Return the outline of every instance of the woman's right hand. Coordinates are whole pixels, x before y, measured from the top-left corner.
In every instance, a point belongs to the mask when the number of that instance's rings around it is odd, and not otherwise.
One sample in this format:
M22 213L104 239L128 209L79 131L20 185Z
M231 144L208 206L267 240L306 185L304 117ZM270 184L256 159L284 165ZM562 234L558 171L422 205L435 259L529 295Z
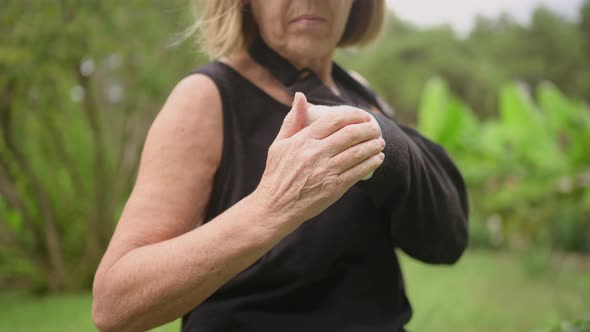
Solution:
M296 93L291 111L287 115L275 140L269 148L265 171L259 184L253 195L258 198L257 201L274 214L283 216L282 220L288 220L298 225L314 217L338 200L349 188L375 170L382 163L384 142L381 137L381 131L371 115L357 108L341 106L340 110L333 115L319 118L310 125L306 126L308 118L308 105L303 93Z

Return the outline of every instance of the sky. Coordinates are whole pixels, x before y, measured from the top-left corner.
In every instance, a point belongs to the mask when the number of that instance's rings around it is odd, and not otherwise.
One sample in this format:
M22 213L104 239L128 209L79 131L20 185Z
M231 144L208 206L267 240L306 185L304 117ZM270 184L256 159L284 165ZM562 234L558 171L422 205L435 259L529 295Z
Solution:
M421 26L429 26L444 23L448 23L452 25L455 30L461 34L465 34L470 31L477 14L494 17L504 11L509 13L519 21L524 23L528 22L530 15L535 7L539 5L544 5L568 17L575 19L578 17L577 12L584 0L387 0L388 6L402 19Z

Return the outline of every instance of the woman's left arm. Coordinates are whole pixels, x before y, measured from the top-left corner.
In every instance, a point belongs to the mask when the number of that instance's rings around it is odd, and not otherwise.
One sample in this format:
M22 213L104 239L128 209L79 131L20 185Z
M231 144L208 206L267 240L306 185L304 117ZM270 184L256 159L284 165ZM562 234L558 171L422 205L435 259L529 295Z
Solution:
M468 202L466 189L462 175L442 147L426 139L414 129L401 125L381 114L373 114L380 126L386 145L384 150L385 160L375 172L372 178L362 182L378 206L386 206L391 213L391 232L397 246L414 258L431 264L453 264L460 258L468 244Z

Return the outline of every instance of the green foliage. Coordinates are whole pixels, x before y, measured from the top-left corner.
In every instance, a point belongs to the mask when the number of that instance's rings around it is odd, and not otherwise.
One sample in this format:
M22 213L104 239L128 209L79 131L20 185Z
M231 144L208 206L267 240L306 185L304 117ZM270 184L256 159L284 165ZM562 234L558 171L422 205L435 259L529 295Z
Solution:
M579 319L572 322L568 321L562 321L559 325L554 327L550 329L544 330L541 332L590 332L590 317Z
M170 46L176 33L188 26L189 18L182 15L187 7L184 1L161 2L146 6L142 1L32 2L10 1L1 3L0 15L0 184L0 279L18 280L39 291L88 288L99 260L109 240L123 204L134 180L140 151L148 126L174 84L206 59L193 53L194 47L187 42L182 48Z
M433 78L427 82L418 115L418 129L426 136L436 140L440 143L455 149L465 149L470 143L470 139L478 129L479 125L478 121L471 111L463 102L451 95L445 82L439 78Z
M499 107L496 95L505 82L512 81L522 82L523 87L536 87L544 81L554 82L566 95L590 102L590 6L586 0L586 5L580 8L580 22L573 22L541 6L533 13L530 25L521 25L508 14L503 14L495 18L478 17L472 32L465 36L458 36L447 26L440 26L427 29L421 29L399 19L394 13L390 13L387 26L378 43L369 49L360 51L346 51L338 53L338 59L347 66L363 74L377 91L395 107L399 117L405 121L413 121L416 108L420 103L423 86L434 76L441 77L448 83L450 91L473 108L473 112L484 118L496 116Z
M590 252L590 205L587 197L590 192L590 120L590 111L585 103L564 97L552 84L544 82L536 90L537 100L533 100L521 86L514 84L504 84L499 93L500 117L478 122L470 111L450 93L444 81L438 78L432 80L426 85L418 118L418 126L424 134L445 147L458 163L466 178L471 196L476 245L499 245L520 246L524 244L541 241L557 249Z
M140 152L148 127L172 87L188 72L206 61L190 43L176 43L178 33L190 24L185 1L93 1L36 2L9 0L0 4L0 285L5 279L16 280L40 292L89 287L98 262L108 242L134 180ZM467 178L474 208L472 237L478 245L492 246L542 240L565 250L589 251L590 204L589 175L590 112L583 100L590 101L590 38L590 1L585 2L578 22L570 22L542 8L536 12L530 26L521 26L505 15L495 19L479 18L472 34L460 38L447 26L421 30L391 15L379 44L364 51L342 51L337 60L364 75L381 95L395 106L400 120L410 123L417 113L421 131L446 147L458 162ZM535 86L534 99L525 91ZM515 80L522 84L503 84Z

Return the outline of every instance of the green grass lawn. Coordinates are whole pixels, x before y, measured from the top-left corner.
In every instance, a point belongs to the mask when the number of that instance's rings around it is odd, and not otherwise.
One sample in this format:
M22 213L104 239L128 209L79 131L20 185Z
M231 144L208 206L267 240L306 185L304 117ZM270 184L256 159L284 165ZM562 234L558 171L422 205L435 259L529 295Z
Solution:
M450 267L436 267L424 265L410 259L404 259L403 264L409 296L414 308L414 316L408 327L411 331L494 332L532 331L553 326L563 320L570 320L588 315L590 311L590 271L589 260L572 262L568 261L555 262L545 269L531 264L530 260L524 264L522 256L485 252L469 252L457 265Z
M524 264L520 255L470 251L457 265L450 267L440 267L424 265L406 257L401 258L410 299L414 308L414 317L408 328L413 332L472 332L531 331L552 326L563 319L579 318L590 313L590 265L579 260L555 262L549 268L531 268L530 264ZM90 317L91 297L88 293L36 298L21 292L4 290L0 295L0 331L18 332L22 331L73 332L94 330ZM179 323L175 322L153 331L179 331Z

